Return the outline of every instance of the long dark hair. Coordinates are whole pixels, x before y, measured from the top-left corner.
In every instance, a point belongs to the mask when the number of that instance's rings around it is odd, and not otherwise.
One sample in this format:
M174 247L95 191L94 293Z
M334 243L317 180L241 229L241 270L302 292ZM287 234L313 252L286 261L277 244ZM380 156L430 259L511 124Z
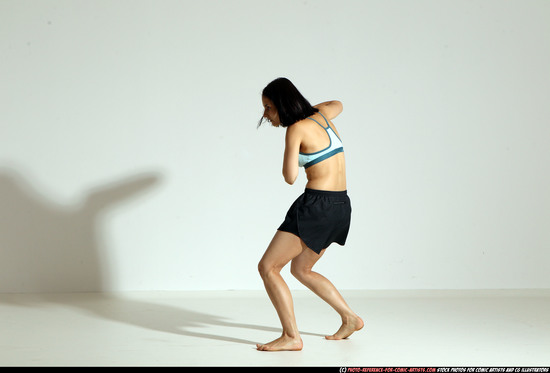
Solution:
M318 112L318 109L311 106L307 99L303 96L289 79L282 77L274 80L266 86L261 94L271 100L276 107L282 127L287 127ZM258 124L258 128L262 123L264 118L262 117Z

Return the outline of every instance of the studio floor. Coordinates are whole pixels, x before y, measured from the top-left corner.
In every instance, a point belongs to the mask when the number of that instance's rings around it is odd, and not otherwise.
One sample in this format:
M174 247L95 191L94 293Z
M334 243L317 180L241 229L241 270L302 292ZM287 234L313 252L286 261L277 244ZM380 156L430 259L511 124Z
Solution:
M58 294L0 294L0 366L362 366L445 366L449 367L482 366L550 366L550 290L497 291L341 291L349 304L366 322L365 328L344 341L327 341L322 336L333 333L339 328L340 318L329 306L306 290L293 291L297 319L304 344L303 350L298 352L260 352L255 349L255 344L271 341L280 335L280 328L276 314L264 291L92 293Z

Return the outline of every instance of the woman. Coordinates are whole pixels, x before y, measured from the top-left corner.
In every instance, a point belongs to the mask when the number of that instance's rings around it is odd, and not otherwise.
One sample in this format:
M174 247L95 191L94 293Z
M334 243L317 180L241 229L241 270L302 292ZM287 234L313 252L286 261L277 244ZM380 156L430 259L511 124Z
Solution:
M273 126L286 128L283 174L285 181L292 185L298 176L299 167L304 166L308 181L305 191L290 208L283 223L278 229L261 260L258 268L268 294L277 312L283 328L282 336L268 344L257 345L257 349L263 351L301 350L303 346L294 315L293 302L289 289L280 274L280 270L291 260L291 273L302 283L334 308L341 315L342 325L336 333L324 338L332 340L344 339L362 328L364 324L361 318L354 313L331 282L320 274L313 272L312 268L333 241L344 246L349 228L351 213L351 206L346 190L345 162L342 143L337 131L331 121L342 112L342 104L338 101L330 101L312 107L288 79L279 78L267 85L261 94L265 112L259 124L266 118Z

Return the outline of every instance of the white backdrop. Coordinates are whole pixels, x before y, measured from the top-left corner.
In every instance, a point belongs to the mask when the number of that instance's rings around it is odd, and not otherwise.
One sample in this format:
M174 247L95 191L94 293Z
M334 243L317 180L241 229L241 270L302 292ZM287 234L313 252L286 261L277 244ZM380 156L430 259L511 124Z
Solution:
M317 267L341 289L550 288L547 272L550 259L550 1L439 1L358 1L159 0L0 0L0 288L1 292L253 289L263 289L256 265L289 206L305 187L303 170L295 186L286 186L281 173L284 130L267 127L255 128L262 113L260 92L269 81L282 75L290 78L313 104L334 98L344 102L344 112L335 122L344 140L348 167L348 188L353 204L353 222L347 246L331 246ZM302 287L284 270L291 288Z

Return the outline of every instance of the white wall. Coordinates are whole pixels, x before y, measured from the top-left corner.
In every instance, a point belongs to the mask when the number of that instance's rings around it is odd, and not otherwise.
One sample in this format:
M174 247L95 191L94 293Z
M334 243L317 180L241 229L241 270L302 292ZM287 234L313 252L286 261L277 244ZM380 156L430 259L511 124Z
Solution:
M331 246L317 267L340 288L550 288L547 272L550 255L550 104L550 1L385 1L272 1L0 0L0 291L164 290L263 289L255 267L291 202L301 193L305 183L303 172L295 186L286 186L281 175L284 130L255 126L262 113L260 91L270 81L279 76L289 77L312 103L339 98L346 110L335 122L344 140L348 165L348 185L353 204L353 224L346 247ZM302 287L286 273L291 288Z

